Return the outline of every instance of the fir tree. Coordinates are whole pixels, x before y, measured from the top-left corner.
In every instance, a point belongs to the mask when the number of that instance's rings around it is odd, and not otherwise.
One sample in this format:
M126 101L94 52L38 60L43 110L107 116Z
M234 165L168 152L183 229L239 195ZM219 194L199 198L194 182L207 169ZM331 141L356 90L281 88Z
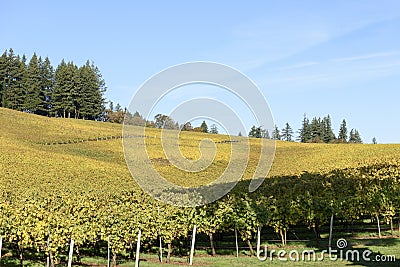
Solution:
M325 143L330 143L334 141L335 140L335 136L333 132L332 127L330 115L326 116L328 117L324 117L323 122L322 120L323 128L322 138Z
M280 131L277 125L275 125L275 127L272 133L272 139L277 140L281 140L281 136Z
M186 123L182 125L181 129L184 131L192 131L193 129L191 122L186 122Z
M39 96L40 102L37 108L37 113L41 115L49 116L51 108L52 100L51 98L54 85L54 69L52 66L48 57L47 56L43 62L40 56L39 61L40 85L40 89Z
M79 89L80 94L79 109L80 117L84 118L93 119L98 119L105 108L103 95L105 91L105 83L97 67L87 61L83 66L79 68L79 76L80 80Z
M355 130L354 134L354 138L357 144L358 143L362 143L362 139L360 134L359 134L358 130Z
M262 136L262 132L261 127L257 127L254 125L253 124L252 128L251 128L248 136L250 137L257 138L261 138Z
M339 131L338 137L338 141L343 143L347 142L347 128L345 119L344 118L340 126Z
M214 134L218 134L218 129L216 124L212 124L210 128L210 133Z
M358 130L354 129L353 129L350 131L349 138L348 142L351 143L362 143L362 141L359 133Z
M42 104L40 99L41 85L41 78L40 74L39 63L36 53L34 53L28 65L25 79L24 80L25 97L24 106L24 110L28 112L37 113L38 107Z
M200 127L202 130L202 132L207 133L208 133L208 127L205 121L203 121Z
M271 139L271 137L268 130L264 129L261 129L261 137L267 139Z
M311 122L310 128L311 130L311 137L310 141L315 143L319 143L323 141L322 137L323 129L323 125L320 118L318 118L314 117Z
M57 68L55 74L55 84L52 97L53 99L53 112L57 115L61 116L65 118L67 117L69 118L75 114L77 109L77 104L80 100L77 92L79 81L79 76L78 69L72 62L66 63L63 59Z
M308 142L311 138L311 126L309 122L309 120L306 116L306 114L304 114L303 120L302 122L302 126L300 130L299 128L299 135L298 140L301 142Z
M287 141L293 141L293 131L290 125L288 124L290 123L286 123L285 128L282 129L282 140Z
M5 72L3 84L2 102L2 106L8 108L22 111L25 98L25 91L23 87L24 79L26 73L25 60L24 62L25 57L21 58L15 55L12 49L10 48L6 57L5 67L4 72Z
M0 106L2 106L3 100L2 102L4 92L5 90L5 82L7 66L7 52L5 51L0 58Z

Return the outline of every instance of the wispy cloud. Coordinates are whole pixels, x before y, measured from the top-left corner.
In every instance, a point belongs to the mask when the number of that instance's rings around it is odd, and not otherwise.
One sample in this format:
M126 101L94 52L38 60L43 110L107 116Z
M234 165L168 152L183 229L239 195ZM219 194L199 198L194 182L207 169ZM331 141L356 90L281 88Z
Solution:
M386 52L374 53L362 55L355 56L351 57L347 57L332 59L333 62L342 62L353 61L366 60L376 58L387 57L392 56L399 55L400 53L399 51L393 51L389 52Z
M276 71L285 71L297 69L300 69L321 64L318 62L303 62L305 63L300 63L292 65L281 67L274 69Z

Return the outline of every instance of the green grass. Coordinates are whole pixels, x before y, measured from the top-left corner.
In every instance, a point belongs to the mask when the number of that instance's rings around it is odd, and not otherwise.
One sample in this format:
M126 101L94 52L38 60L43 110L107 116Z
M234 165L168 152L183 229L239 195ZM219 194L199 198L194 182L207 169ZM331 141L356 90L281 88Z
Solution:
M284 248L274 245L268 244L268 251L273 250L278 251L282 249L286 251L287 254L294 250L298 252L300 256L300 261L292 261L288 256L278 258L275 251L274 257L270 258L270 255L264 262L254 257L249 257L247 250L240 250L239 257L234 256L235 251L230 251L233 255L218 255L213 257L203 250L197 250L193 262L195 266L225 267L257 266L322 266L332 267L351 266L400 266L400 238L389 238L379 240L377 239L349 239L349 248L359 251L360 255L367 249L372 252L369 257L372 261L368 262L362 260L358 261L348 261L340 259L339 254L337 260L331 260L326 253L323 261L315 260L301 259L301 253L305 250L314 250L318 258L320 257L322 248L311 247L304 243L290 244ZM188 265L188 256L180 257L172 256L169 264L164 257L162 265L157 255L140 253L140 266L144 267L173 266L177 266ZM84 257L82 259L82 264L74 263L73 266L107 266L107 260L103 257ZM396 261L376 262L374 260L377 255L387 255L396 255ZM1 266L19 266L19 260L11 258L3 258ZM33 261L25 260L23 266L35 267L44 265L45 261ZM118 266L135 266L134 260L125 260L118 260ZM66 266L66 262L57 265L60 266ZM328 244L323 242L324 246Z

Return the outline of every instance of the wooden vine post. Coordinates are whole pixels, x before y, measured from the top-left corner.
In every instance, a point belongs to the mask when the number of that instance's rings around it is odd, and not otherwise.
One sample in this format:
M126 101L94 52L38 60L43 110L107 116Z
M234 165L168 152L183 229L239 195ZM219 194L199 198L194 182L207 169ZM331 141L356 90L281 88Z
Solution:
M236 257L239 257L239 253L238 238L237 230L235 227L235 238L236 252Z
M139 267L139 262L140 254L139 256L140 251L140 247L141 235L141 230L139 230L138 235L137 242L135 262L135 267Z
M73 250L74 246L74 241L72 238L71 240L69 252L68 263L68 267L72 267Z
M259 257L260 253L261 239L261 227L258 227L257 232L257 255L255 256Z
M196 224L195 226L194 224L192 237L191 248L189 261L189 265L193 265L193 259L195 247L196 230Z
M330 221L330 225L329 240L328 247L331 248L332 246L332 240L333 228L333 224L334 216L332 213Z

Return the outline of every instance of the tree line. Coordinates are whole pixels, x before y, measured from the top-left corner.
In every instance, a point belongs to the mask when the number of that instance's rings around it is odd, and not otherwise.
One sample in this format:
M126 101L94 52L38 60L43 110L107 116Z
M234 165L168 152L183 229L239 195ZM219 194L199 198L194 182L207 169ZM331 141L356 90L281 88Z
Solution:
M271 136L268 130L264 129L260 126L259 127L253 126L249 133L249 137L261 138L265 138L277 140L292 141L297 141L305 143L362 143L361 135L357 129L352 129L348 131L346 120L344 118L341 123L337 137L335 135L333 131L330 115L328 115L321 119L320 117L314 117L311 121L305 114L303 119L301 128L297 131L298 135L296 139L293 129L287 122L284 128L280 129L275 125ZM376 138L374 138L372 143L376 143Z
M358 130L353 128L348 132L347 123L345 119L341 123L337 137L334 133L332 128L331 117L328 115L321 119L320 117L314 117L311 121L304 115L301 128L297 131L298 135L297 138L289 123L286 123L284 128L280 129L276 124L271 134L261 126L258 127L253 125L250 130L248 136L255 138L263 138L287 141L298 141L304 143L362 143L361 135ZM193 127L190 121L180 124L168 115L162 114L158 114L154 116L154 120L145 120L141 114L136 111L133 115L126 109L122 109L118 103L114 110L112 101L109 108L106 111L106 116L110 122L122 123L124 119L127 124L138 126L144 126L154 128L169 129L217 134L219 133L218 127L213 123L210 128L204 120L199 127ZM375 136L372 141L375 145L377 142ZM243 136L240 131L237 136Z
M137 111L133 114L125 108L123 109L118 102L114 109L114 103L110 100L109 106L105 111L105 116L109 122L116 123L124 123L135 126L143 126L151 128L167 129L208 133L214 134L218 134L219 132L217 125L213 124L209 127L204 119L199 126L193 126L191 122L186 122L182 124L167 115L160 113L154 116L154 120L147 120Z
M69 118L97 120L107 120L104 116L104 94L106 90L105 82L98 68L88 60L85 64L79 67L72 62L65 62L64 58L56 68L53 67L48 57L44 58L34 53L28 63L25 55L21 56L15 54L12 48L0 55L0 106L3 107L21 111L46 116L51 116Z

